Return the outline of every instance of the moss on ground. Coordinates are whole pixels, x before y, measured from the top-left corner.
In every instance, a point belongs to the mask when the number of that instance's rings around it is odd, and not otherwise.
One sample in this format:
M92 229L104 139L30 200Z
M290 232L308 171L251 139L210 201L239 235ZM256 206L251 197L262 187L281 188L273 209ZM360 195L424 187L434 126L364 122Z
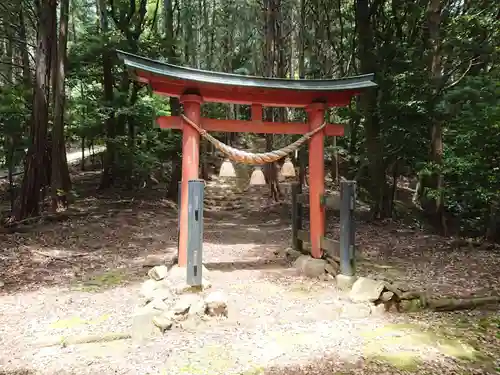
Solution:
M124 270L118 269L113 269L107 271L103 273L93 275L81 282L76 285L76 288L82 291L87 292L98 292L104 289L110 288L118 286L122 284L126 281L126 275Z

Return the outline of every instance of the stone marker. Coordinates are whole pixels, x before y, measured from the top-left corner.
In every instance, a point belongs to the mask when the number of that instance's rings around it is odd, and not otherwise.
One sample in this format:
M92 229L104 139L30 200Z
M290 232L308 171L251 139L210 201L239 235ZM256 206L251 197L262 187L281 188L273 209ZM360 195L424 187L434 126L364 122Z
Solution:
M157 281L162 280L168 276L169 272L168 268L164 265L159 265L161 266L156 266L149 270L148 272L148 276L152 279Z
M350 299L354 302L373 302L379 299L385 287L384 282L363 277L359 277L354 283L352 287L349 295Z

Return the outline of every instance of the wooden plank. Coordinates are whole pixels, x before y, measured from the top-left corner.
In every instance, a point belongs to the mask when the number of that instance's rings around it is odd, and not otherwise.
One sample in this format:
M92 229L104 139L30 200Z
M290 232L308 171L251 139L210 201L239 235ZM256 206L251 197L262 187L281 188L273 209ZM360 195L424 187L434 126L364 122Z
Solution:
M321 241L321 247L329 257L334 259L340 262L340 242L322 236ZM299 230L297 235L298 239L305 243L310 244L310 236L308 231L304 230Z
M304 204L308 204L309 202L309 195L307 194L298 194L297 197L297 203Z
M291 122L287 123L256 121L234 120L201 118L201 127L207 131L224 132L246 132L268 134L305 134L310 130L308 124ZM161 129L182 129L182 120L180 116L160 116L156 120ZM328 124L324 130L325 136L344 136L344 126L340 124Z
M308 232L304 230L298 230L297 236L299 240L301 240L303 242L309 242L309 232Z
M252 121L262 121L263 117L263 109L261 104L252 104L251 109L251 115Z
M338 210L340 209L340 197L335 195L331 195L329 196L325 196L324 201L324 205L329 208L332 208Z
M332 195L330 196L324 196L321 201L323 206L337 210L339 210L339 205L340 199L338 196ZM303 204L308 204L309 202L309 194L306 194L302 193L304 194L299 194L297 202Z
M329 256L334 259L340 261L340 242L325 237L321 237L321 247L325 252Z

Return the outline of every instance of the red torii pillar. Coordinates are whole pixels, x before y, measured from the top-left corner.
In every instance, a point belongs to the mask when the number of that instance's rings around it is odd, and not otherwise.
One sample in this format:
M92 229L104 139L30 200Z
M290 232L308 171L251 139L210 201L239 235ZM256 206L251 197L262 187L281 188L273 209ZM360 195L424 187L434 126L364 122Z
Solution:
M310 230L311 254L313 258L322 258L321 240L325 232L325 212L324 208L321 204L321 198L324 193L324 183L325 179L324 164L324 132L320 131L313 135L309 141L309 194L310 216ZM310 130L314 130L322 125L324 121L325 105L322 103L312 103L306 109L308 116Z
M188 184L189 180L199 179L199 161L200 133L187 123L184 123L182 129L182 168L181 191L181 200L179 220L179 238L178 261L178 265L185 268L187 264L188 221ZM180 103L183 104L185 116L197 124L200 124L202 96L189 94L180 97Z

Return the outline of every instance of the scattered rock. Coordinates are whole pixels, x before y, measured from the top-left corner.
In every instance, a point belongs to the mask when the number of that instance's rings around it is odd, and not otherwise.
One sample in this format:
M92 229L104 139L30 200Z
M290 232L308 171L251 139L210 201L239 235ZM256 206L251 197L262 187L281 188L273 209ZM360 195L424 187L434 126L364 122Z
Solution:
M168 279L174 290L176 294L182 294L191 292L202 291L210 288L211 284L207 278L209 272L203 265L202 270L202 285L198 287L189 285L187 283L187 276L185 267L180 267L176 265L171 268L168 274Z
M146 303L148 303L155 299L163 301L172 300L173 296L174 295L172 291L165 286L167 285L159 285L160 287L149 292L149 293L146 298Z
M394 297L394 293L389 291L386 291L385 293L384 291L380 297L380 300L384 302L388 302L389 301Z
M144 297L147 299L153 299L155 291L165 287L166 286L162 283L151 279L147 279L149 280L144 281L139 292L140 296Z
M133 340L140 341L158 336L160 332L155 324L154 325L153 319L158 316L162 314L162 311L151 307L147 305L142 307L137 308L133 315L132 323L131 336Z
M324 268L327 273L333 276L336 276L339 272L339 268L334 266L334 265L327 261L328 262L325 262Z
M325 267L326 261L322 259L315 259L310 256L306 255L302 255L298 257L293 266L301 273L308 277L315 278L321 277L325 272Z
M379 299L385 287L384 282L363 277L359 277L353 284L349 295L350 299L354 302L373 302Z
M146 305L147 306L157 310L163 311L168 310L168 305L161 299L155 298Z
M308 255L300 255L295 261L293 266L299 270L301 270L303 269L305 265L311 257Z
M313 278L319 277L325 273L325 267L326 261L322 259L317 259L311 258L305 265L303 271L305 275L305 276Z
M194 294L188 294L180 297L178 301L176 303L172 310L176 315L183 315L187 314L190 310L191 306L200 300L201 298Z
M341 274L337 274L335 277L336 279L337 287L341 290L345 291L350 290L355 282L356 282L357 278L356 276L349 276Z
M162 314L157 316L153 317L153 324L160 329L161 332L163 333L167 330L171 329L174 323L173 319L167 314Z
M301 253L301 252L292 248L287 248L285 254L287 259L291 260L295 260L304 254Z
M201 298L196 299L191 305L188 313L190 317L199 317L203 318L205 313L206 308L205 301Z
M385 314L388 312L384 303L380 303L375 305L371 305L371 311L372 315L380 316Z
M216 291L209 294L205 299L205 313L210 316L223 316L227 317L228 315L227 297L220 291Z
M151 279L158 281L162 280L168 276L169 272L168 268L164 265L159 265L161 266L156 266L149 270L148 275Z
M6 285L5 284L4 282L0 280L0 288L2 288Z

